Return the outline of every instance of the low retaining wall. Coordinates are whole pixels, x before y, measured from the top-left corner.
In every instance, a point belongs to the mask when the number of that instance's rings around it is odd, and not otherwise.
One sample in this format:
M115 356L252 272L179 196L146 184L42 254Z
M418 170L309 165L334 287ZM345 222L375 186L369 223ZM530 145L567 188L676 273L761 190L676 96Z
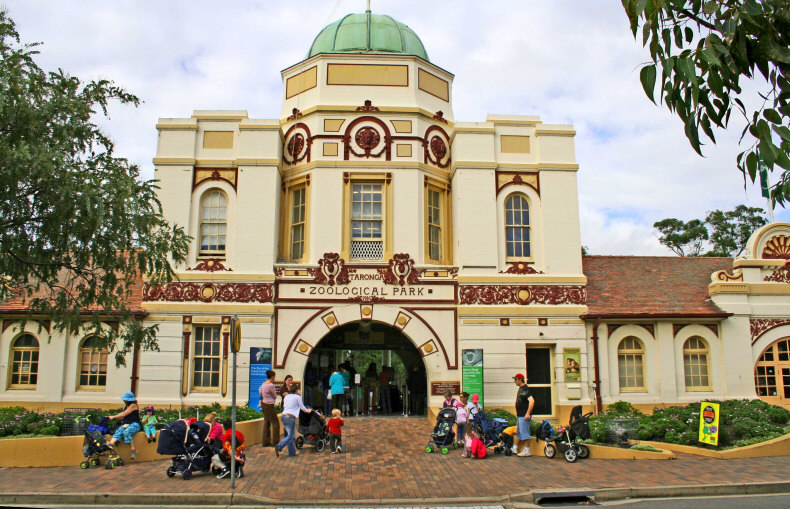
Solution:
M696 455L720 459L736 459L790 455L790 433L789 434L761 443L743 447L725 450L718 450L659 442L641 441L638 443L644 443L659 448L681 453Z
M34 467L77 466L85 459L82 453L84 436L70 436L66 437L52 437L9 439L0 439L0 467ZM137 450L137 458L133 461L142 462L168 459L172 456L163 456L156 453L157 443L148 443L144 435L141 431L134 436L134 443ZM262 437L262 419L237 423L237 429L245 435L245 441L247 445L260 444ZM130 461L130 446L120 443L117 448L121 457L126 461Z

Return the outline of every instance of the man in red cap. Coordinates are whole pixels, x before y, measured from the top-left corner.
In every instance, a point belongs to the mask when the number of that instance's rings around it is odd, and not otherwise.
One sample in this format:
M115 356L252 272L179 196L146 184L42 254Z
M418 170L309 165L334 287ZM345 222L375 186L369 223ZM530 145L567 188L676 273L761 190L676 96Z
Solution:
M520 457L526 457L531 455L529 441L531 437L530 432L530 422L534 405L534 399L530 392L524 375L519 373L514 376L513 379L518 388L516 403L517 428L516 437L512 450ZM518 452L519 445L523 442L526 442L522 451Z

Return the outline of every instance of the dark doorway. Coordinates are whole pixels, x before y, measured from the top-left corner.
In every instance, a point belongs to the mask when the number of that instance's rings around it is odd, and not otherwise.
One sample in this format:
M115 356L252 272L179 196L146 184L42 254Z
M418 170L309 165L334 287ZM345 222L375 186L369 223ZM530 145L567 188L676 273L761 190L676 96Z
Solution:
M533 414L540 415L553 415L553 391L551 357L551 349L546 347L534 347L528 346L526 352L526 375L528 384L535 401L535 405L533 409Z
M332 370L344 365L349 373L350 387L346 400L348 407L342 409L353 415L424 415L427 407L427 380L425 368L421 355L409 338L395 327L372 321L360 321L334 328L311 351L303 380L312 387L304 392L306 403L316 408L322 408L327 412L331 410L331 400L327 398L328 380ZM386 367L387 374L382 373Z

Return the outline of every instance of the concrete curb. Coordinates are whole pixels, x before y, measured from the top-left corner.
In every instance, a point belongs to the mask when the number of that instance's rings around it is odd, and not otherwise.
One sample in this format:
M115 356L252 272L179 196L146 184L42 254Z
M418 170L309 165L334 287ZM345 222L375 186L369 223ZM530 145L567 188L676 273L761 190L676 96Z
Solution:
M0 505L69 505L100 506L125 505L158 506L165 505L182 506L214 506L299 507L360 507L383 506L402 507L498 505L510 507L525 507L534 504L536 496L550 494L555 496L582 491L592 493L595 502L635 499L678 497L699 497L790 493L790 481L742 484L680 485L621 488L601 488L595 489L584 487L557 490L551 489L538 489L501 496L467 498L442 498L354 499L279 500L243 493L155 493L151 494L109 493L92 494L88 493L0 493Z

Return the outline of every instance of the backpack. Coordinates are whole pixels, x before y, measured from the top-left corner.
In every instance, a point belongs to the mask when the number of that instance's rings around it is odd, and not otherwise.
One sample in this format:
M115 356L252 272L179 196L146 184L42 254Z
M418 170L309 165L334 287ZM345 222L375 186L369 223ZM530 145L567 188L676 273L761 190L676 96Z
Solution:
M554 433L554 429L548 420L544 420L539 427L535 438L542 440L547 441L553 437Z

